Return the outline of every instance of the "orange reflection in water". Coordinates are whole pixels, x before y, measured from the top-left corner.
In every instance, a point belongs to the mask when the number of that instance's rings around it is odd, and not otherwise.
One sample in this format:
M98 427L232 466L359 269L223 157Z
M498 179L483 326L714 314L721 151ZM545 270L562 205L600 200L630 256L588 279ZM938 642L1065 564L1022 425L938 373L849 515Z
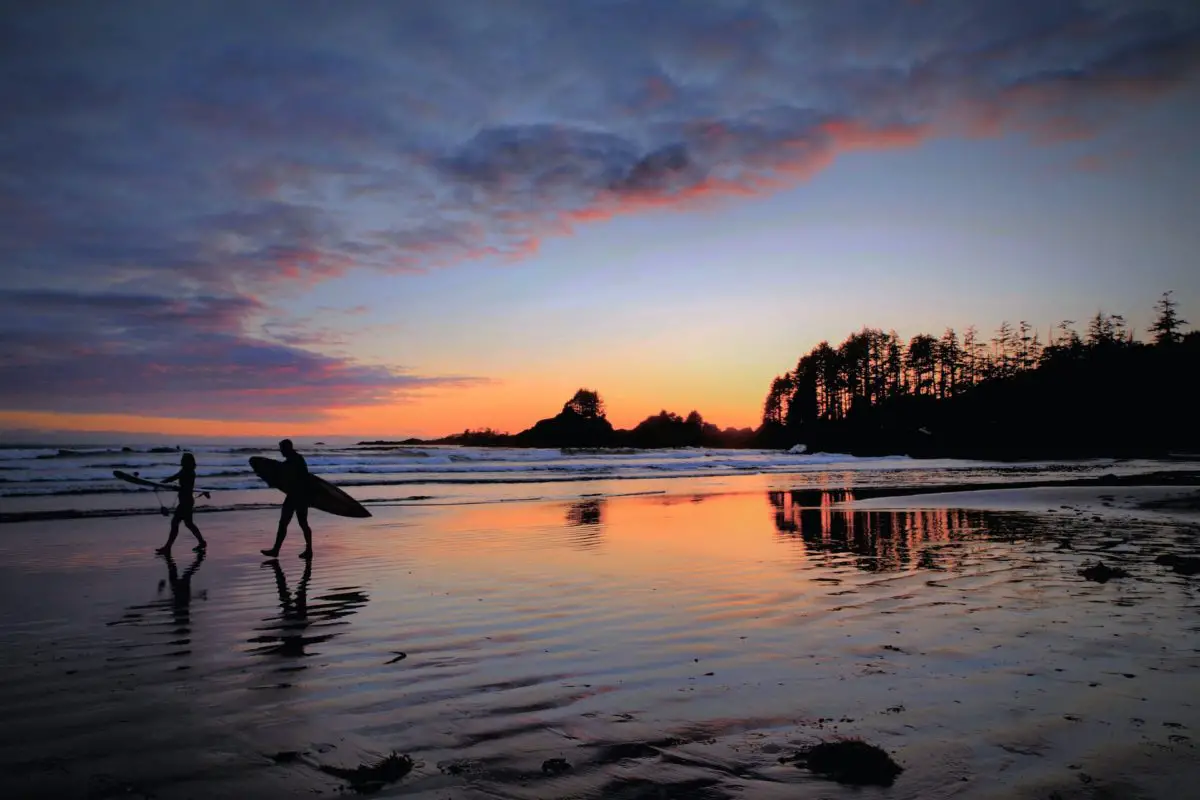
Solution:
M403 537L408 552L481 574L516 569L527 573L590 574L612 580L694 573L725 584L773 572L794 582L797 557L817 567L840 553L855 556L839 562L870 571L938 567L958 554L938 548L959 534L969 534L983 528L982 513L953 510L856 511L837 505L854 497L848 490L776 490L765 495L772 514L763 514L763 492L746 493L582 498L572 502L515 502L467 506L436 514L418 524L424 535Z
M469 558L510 551L515 547L577 545L589 548L602 547L607 555L623 554L632 566L674 558L773 557L780 555L771 526L761 515L762 494L657 495L640 497L585 498L568 503L509 503L468 506L445 518L443 526L471 540L470 552L459 552L460 557Z
M915 567L936 568L944 555L938 546L958 537L972 534L985 527L983 512L941 508L898 511L858 511L840 504L854 501L853 491L845 489L773 491L768 493L768 501L773 510L775 527L779 533L801 544L810 555L848 553L859 557L858 566L870 570L902 569Z

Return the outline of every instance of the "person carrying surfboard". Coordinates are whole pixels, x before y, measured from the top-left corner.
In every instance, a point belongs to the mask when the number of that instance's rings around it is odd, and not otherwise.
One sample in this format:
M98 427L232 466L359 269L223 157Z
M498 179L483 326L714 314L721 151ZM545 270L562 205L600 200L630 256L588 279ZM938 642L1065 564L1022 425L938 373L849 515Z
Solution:
M309 474L306 461L295 449L290 439L285 439L279 442L279 449L284 458L289 474L286 483L286 496L281 509L281 514L275 542L271 549L261 551L263 555L273 558L277 557L286 535L291 519L295 516L305 538L305 550L300 554L300 558L306 559L312 556L311 530L308 523L308 478Z
M155 551L161 554L169 554L179 532L180 523L184 524L199 542L193 549L196 553L206 550L207 543L193 520L194 504L194 493L196 473L196 462L192 453L184 453L181 459L180 469L176 474L164 479L162 483L172 483L178 481L178 502L171 521L169 537L165 545Z

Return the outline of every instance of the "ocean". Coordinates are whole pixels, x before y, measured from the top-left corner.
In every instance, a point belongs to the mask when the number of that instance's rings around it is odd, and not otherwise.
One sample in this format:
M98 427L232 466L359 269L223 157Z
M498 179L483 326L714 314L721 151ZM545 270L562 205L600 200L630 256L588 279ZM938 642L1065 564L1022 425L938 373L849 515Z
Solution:
M1197 469L1195 462L1103 459L1067 462L998 462L914 459L904 456L866 457L824 453L798 454L773 450L731 450L696 448L610 451L554 449L480 448L452 446L351 445L303 447L311 471L346 489L364 504L456 504L597 497L696 490L734 490L748 479L776 488L898 488L1032 482L1136 474L1162 470ZM140 488L114 478L114 469L160 480L177 470L181 451L193 452L198 462L197 488L212 489L211 497L197 500L200 513L278 504L278 493L265 488L248 466L249 456L279 456L275 450L259 445L204 445L176 447L125 444L106 446L0 446L0 521L39 518L154 514L173 505L173 494Z

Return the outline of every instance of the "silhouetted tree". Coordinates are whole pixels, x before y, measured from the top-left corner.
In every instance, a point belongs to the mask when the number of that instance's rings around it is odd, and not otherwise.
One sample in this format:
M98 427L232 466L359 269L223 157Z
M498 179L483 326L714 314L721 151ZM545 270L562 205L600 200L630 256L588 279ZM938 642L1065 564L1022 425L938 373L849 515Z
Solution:
M905 394L906 388L904 377L904 347L896 331L892 330L886 336L886 353L887 397L896 398Z
M963 374L964 382L968 385L974 385L979 381L982 375L982 365L980 355L980 345L977 339L978 333L975 325L970 325L965 331L962 344Z
M944 399L953 395L957 390L961 369L960 359L961 353L956 332L951 328L947 328L938 344L937 350L938 372L938 398Z
M765 426L783 425L784 420L784 405L787 397L791 394L793 386L791 372L774 379L765 401L762 419Z
M1189 323L1185 320L1181 319L1176 312L1177 304L1171 297L1174 291L1165 291L1155 306L1157 316L1155 322L1150 326L1149 331L1154 334L1154 342L1158 345L1170 345L1179 343L1184 338L1180 331L1181 327Z
M564 412L569 410L585 419L605 418L605 410L603 402L599 394L591 390L580 388L571 399L563 407Z
M934 380L937 340L927 334L918 334L910 340L908 351L908 365L911 378L911 385L918 396L932 394Z
M1037 340L1036 333L1027 321L1021 320L1018 325L1017 337L1018 353L1018 367L1021 371L1032 369L1038 362L1040 355L1040 344Z
M1009 322L1005 319L997 329L996 336L992 339L993 351L992 362L989 371L989 377L1005 378L1011 376L1015 371L1017 337Z

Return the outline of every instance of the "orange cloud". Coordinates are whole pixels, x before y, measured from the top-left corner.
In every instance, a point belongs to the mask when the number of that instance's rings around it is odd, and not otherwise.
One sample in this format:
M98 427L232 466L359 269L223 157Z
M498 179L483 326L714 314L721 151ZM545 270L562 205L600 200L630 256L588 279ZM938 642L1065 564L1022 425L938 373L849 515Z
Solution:
M751 169L736 178L707 177L689 186L677 189L634 191L607 191L596 194L590 206L559 213L539 226L544 233L569 235L574 225L608 220L621 215L664 209L688 211L731 197L750 197L783 190L809 179L832 164L839 155L856 151L915 147L927 140L933 132L929 126L903 126L870 127L851 120L840 120L826 123L818 128L817 135L784 143L783 150L793 157L772 163L751 164ZM707 131L714 138L729 135L719 124L715 123Z

